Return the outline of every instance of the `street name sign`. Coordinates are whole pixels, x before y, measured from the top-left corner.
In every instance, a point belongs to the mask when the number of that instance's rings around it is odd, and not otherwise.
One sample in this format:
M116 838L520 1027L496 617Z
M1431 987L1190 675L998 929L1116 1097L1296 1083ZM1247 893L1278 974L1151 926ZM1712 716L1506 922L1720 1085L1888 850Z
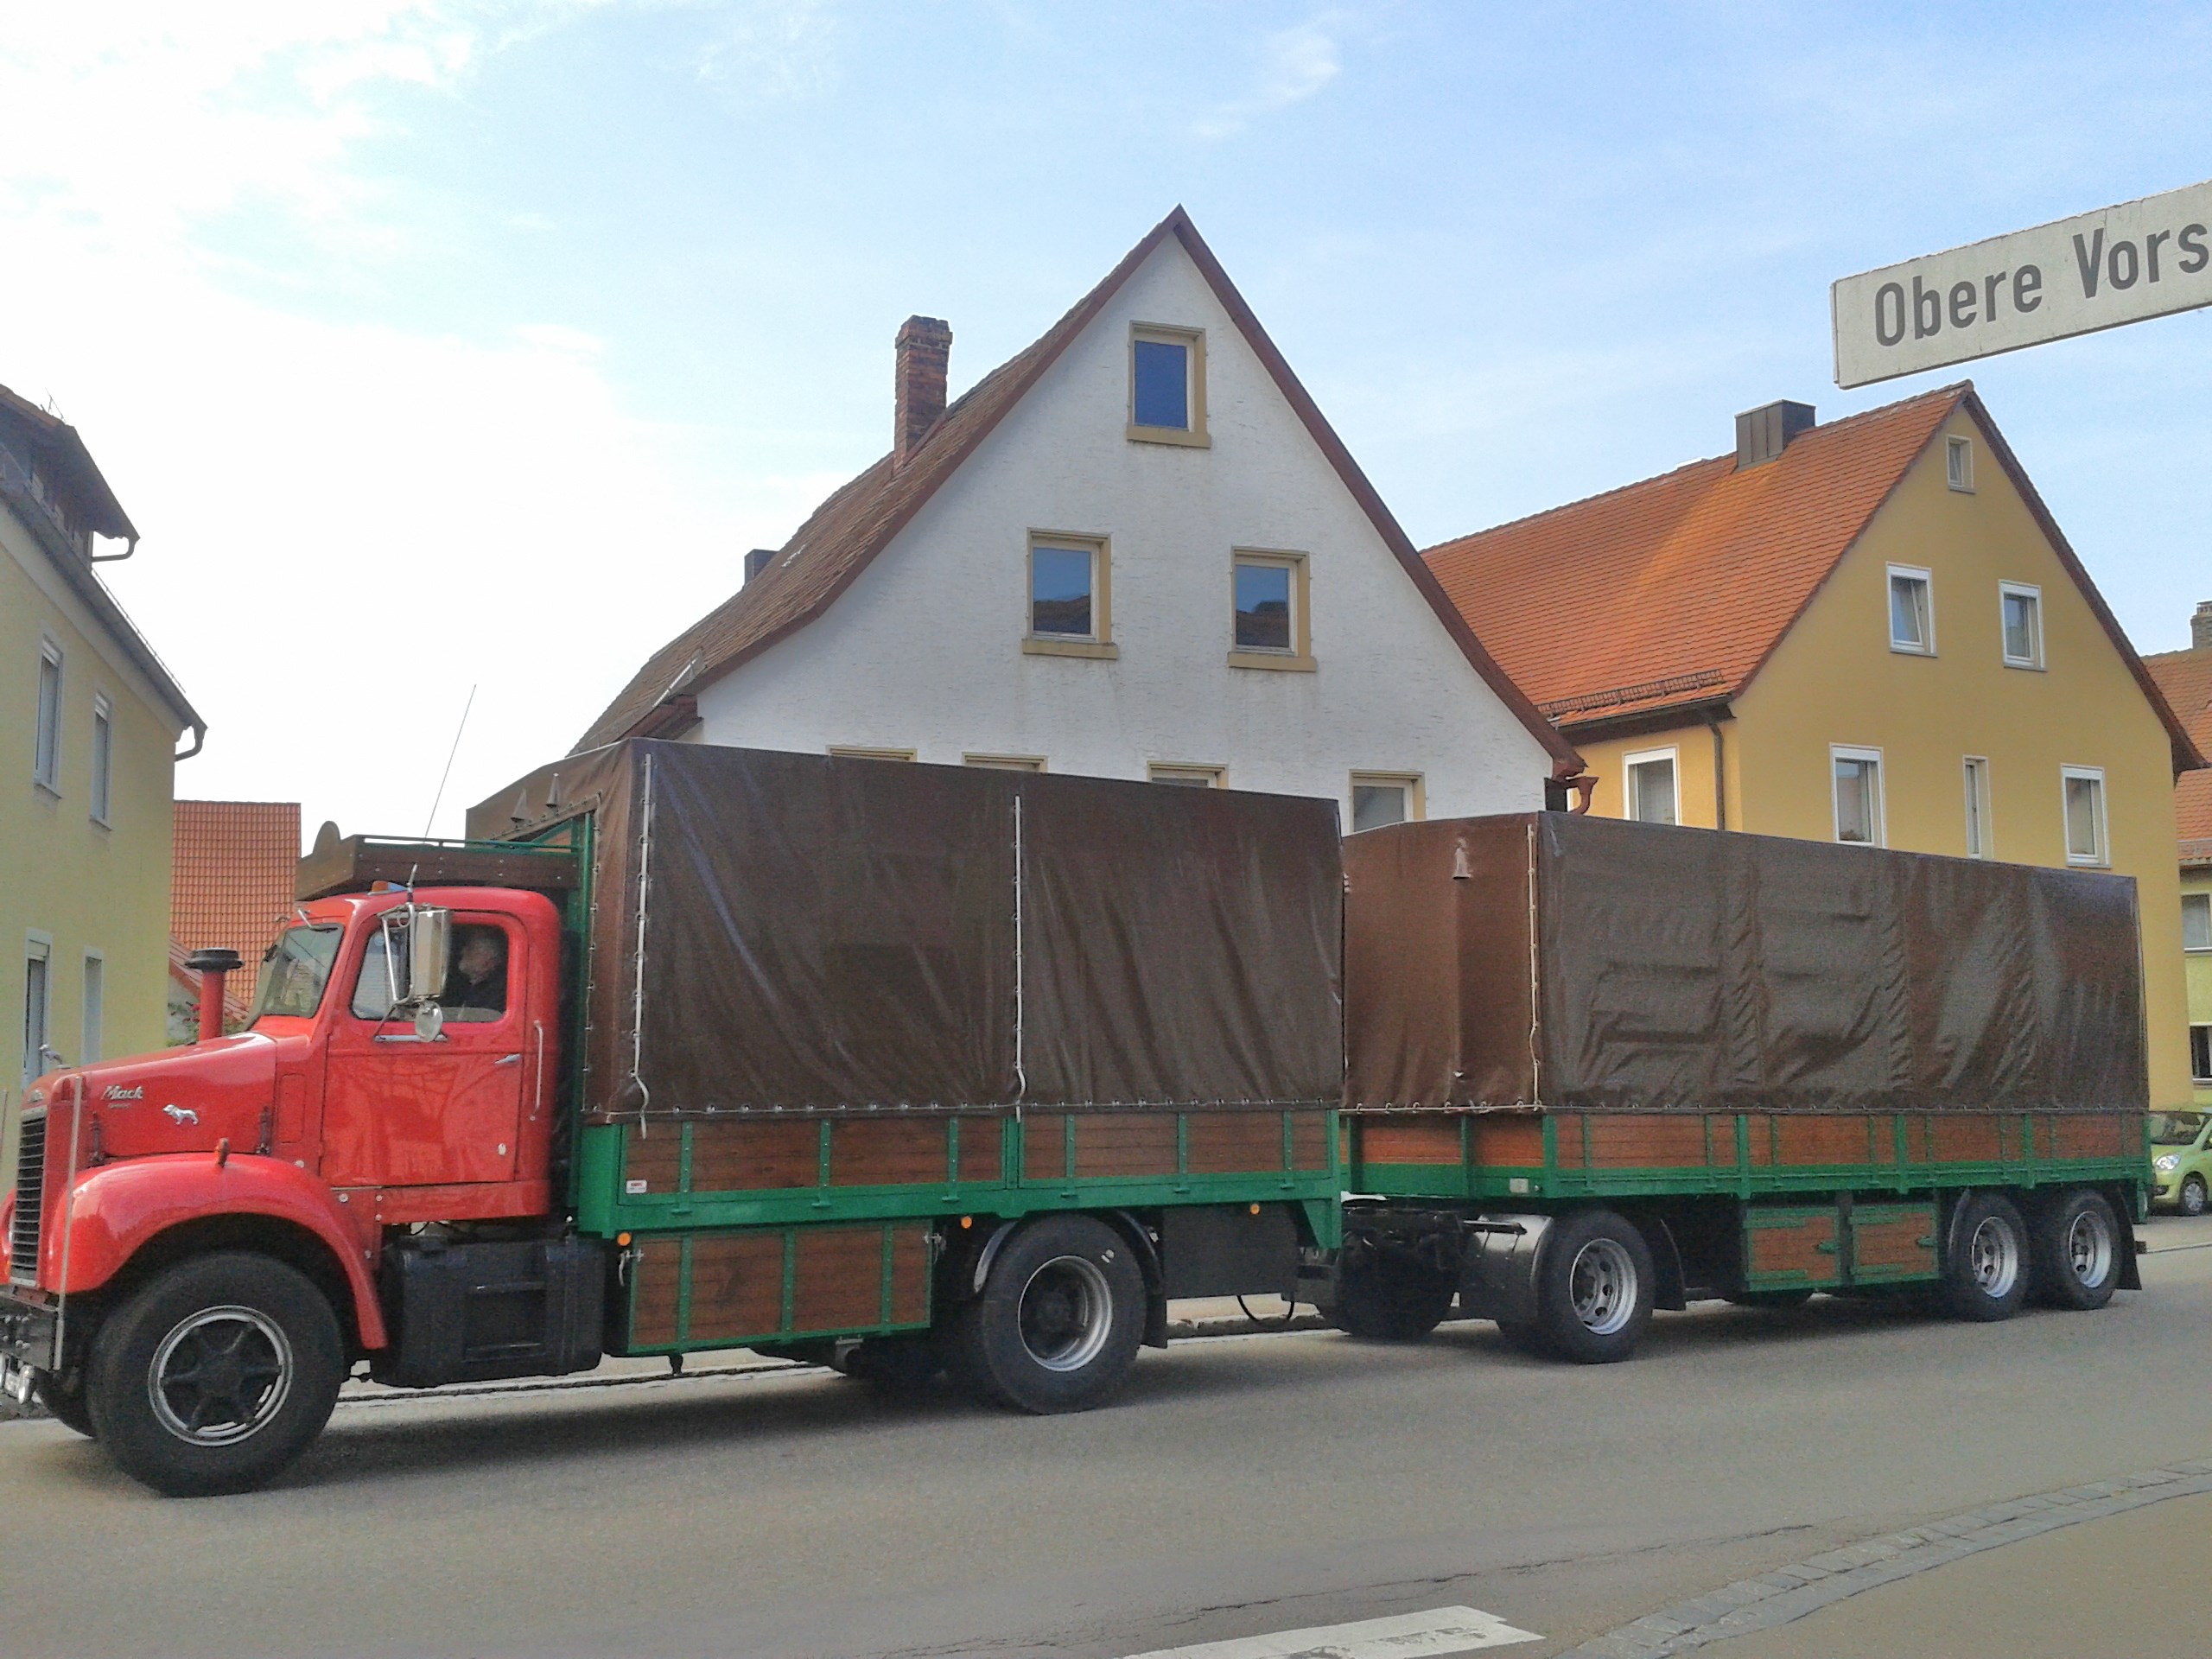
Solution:
M1836 384L1845 389L2212 304L2212 181L2105 208L1840 280L1831 289Z

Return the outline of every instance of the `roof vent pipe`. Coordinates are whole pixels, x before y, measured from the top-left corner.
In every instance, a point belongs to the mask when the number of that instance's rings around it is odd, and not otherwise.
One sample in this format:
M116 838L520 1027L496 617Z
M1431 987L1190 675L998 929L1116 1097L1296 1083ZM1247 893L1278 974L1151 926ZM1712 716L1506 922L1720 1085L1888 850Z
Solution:
M1789 442L1816 424L1815 407L1809 404L1782 400L1737 415L1736 423L1738 471L1755 467L1778 459Z
M947 377L951 331L946 321L915 315L902 324L895 340L894 431L893 466L902 468L921 446L932 426L944 413L947 399Z

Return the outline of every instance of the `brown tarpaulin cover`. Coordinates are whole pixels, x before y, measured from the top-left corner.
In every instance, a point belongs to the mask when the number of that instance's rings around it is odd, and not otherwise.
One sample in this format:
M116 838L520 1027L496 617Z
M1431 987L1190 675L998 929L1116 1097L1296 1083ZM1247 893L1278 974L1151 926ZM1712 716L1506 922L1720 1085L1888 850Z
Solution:
M2134 883L2112 875L1551 813L1405 825L1357 836L1346 842L1347 1104L1605 1111L1915 1112L2145 1109L2146 1057Z
M1168 1105L1333 1106L1341 1090L1341 879L1335 805L1323 801L1116 781L632 740L540 770L470 811L471 836L535 835L563 819L594 819L584 1105L590 1118L838 1110Z

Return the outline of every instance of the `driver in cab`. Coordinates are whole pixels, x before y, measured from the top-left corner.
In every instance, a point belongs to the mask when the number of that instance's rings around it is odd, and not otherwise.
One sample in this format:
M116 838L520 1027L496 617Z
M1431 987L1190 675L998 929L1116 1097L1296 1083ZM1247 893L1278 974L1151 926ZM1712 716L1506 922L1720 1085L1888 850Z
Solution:
M480 924L457 925L450 974L438 1001L448 1020L461 1022L492 1022L500 1018L506 1007L507 947L504 931L497 926Z

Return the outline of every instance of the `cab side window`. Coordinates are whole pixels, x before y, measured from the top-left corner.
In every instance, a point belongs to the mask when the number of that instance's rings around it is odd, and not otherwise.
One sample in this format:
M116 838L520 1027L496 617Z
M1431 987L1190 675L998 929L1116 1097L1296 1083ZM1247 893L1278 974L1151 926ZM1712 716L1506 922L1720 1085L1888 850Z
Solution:
M507 1007L508 949L505 931L494 925L463 924L454 927L450 973L438 1000L449 1022L494 1022L502 1017Z

